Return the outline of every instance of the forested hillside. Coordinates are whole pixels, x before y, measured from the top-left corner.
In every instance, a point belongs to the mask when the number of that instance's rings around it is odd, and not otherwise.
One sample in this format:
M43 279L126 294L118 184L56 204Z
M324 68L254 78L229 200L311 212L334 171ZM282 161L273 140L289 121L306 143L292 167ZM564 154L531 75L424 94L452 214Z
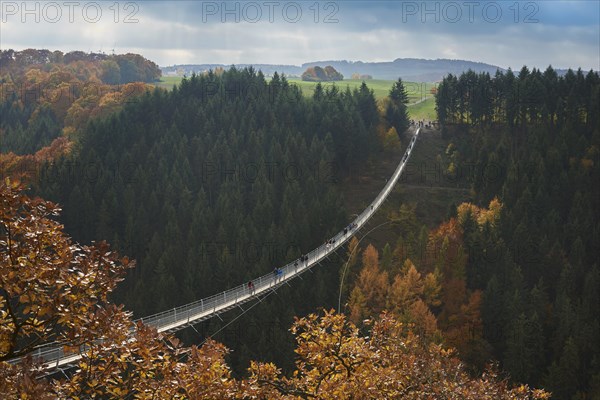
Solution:
M0 173L7 175L26 175L30 178L35 178L39 164L68 152L74 140L90 119L111 114L149 88L144 82L151 82L159 78L161 73L156 64L137 54L111 55L73 51L65 54L59 51L28 49L22 51L4 50L0 52L0 155Z
M406 81L428 82L439 81L448 73L459 74L470 69L479 72L488 72L493 73L501 67L480 62L454 59L429 59L407 58L398 58L392 61L374 62L338 60L323 60L308 62L301 65L271 64L262 64L258 63L252 64L236 64L236 68L253 67L262 71L269 76L276 72L290 76L300 77L306 69L318 66L323 68L330 65L346 77L350 77L354 74L369 75L376 79L385 80L394 80L401 77ZM230 68L228 64L184 64L161 67L164 75L200 73L211 69L224 68Z
M449 348L456 349L470 373L480 374L496 359L510 380L548 389L557 399L585 399L600 392L600 276L597 256L600 252L600 79L597 73L540 71L524 68L518 73L448 75L439 86L435 104L447 150L435 158L446 177L466 179L473 202L450 207L448 220L434 227L417 219L416 204L388 204L389 244L379 249L353 239L344 262L335 259L289 289L284 287L239 318L205 322L179 336L195 343L214 333L233 351L228 357L234 376L244 373L250 360L273 361L287 374L294 370L294 341L288 330L295 317L337 305L340 267L349 271L343 295L347 317L360 328L372 333L365 319L379 319L419 345L407 354L437 358ZM364 84L354 91L316 85L313 97L304 97L299 88L277 74L269 81L253 69L232 69L190 77L172 90L147 91L96 114L90 105L69 146L71 152L59 152L41 170L33 191L60 204L66 229L78 243L106 240L138 263L111 297L141 317L202 298L261 275L315 247L350 221L337 182L373 163L373 156L399 150L408 125L406 92L400 78L378 110L372 91ZM354 326L327 313L321 321L314 316L295 322L296 333L305 326L323 341L336 324L345 337L359 340ZM271 364L251 364L250 380L262 387L281 385L274 396L307 384L278 376ZM231 381L223 360L224 349L210 342L229 389L242 392L247 381ZM57 106L34 103L29 114L38 115ZM36 69L28 74L50 81L53 74ZM295 351L303 351L304 337L300 337ZM8 103L15 121L21 115ZM318 351L302 354L318 358Z
M74 154L48 166L41 174L38 192L62 205L65 226L76 240L83 242L106 239L124 253L137 260L137 265L120 288L118 298L139 317L207 296L269 271L320 244L328 235L348 222L335 182L351 169L363 164L377 143L375 129L379 117L372 92L364 85L360 90L340 92L335 88L316 90L313 98L304 98L299 89L276 75L268 84L260 72L232 69L218 76L212 73L192 77L170 92L156 89L105 120L91 122ZM277 360L284 368L292 364L291 341L287 331L294 315L304 315L319 306L331 305L336 294L337 270L323 267L308 281L301 281L293 292L284 290L242 322L254 328L225 341L242 358L250 355ZM269 335L260 334L262 329L268 329Z
M121 258L106 242L88 246L75 245L54 218L60 213L56 205L38 198L32 199L25 193L24 186L8 179L0 184L0 243L4 244L0 253L0 275L2 282L0 305L0 395L3 399L26 398L46 400L71 398L248 399L305 399L404 398L427 399L460 395L461 399L476 400L487 398L513 400L548 399L547 393L521 385L513 387L491 370L478 377L470 376L462 363L448 350L429 343L411 332L409 328L388 314L369 324L371 331L366 337L342 314L326 311L295 320L290 329L295 338L296 363L293 372L284 376L274 363L254 361L247 367L247 377L235 379L226 360L228 349L210 338L200 346L183 347L177 339L141 324L134 325L128 312L108 300L107 296L121 279L125 271L135 265L127 257ZM36 344L55 339L67 344L64 351L82 351L76 368L69 368L61 374L44 375L41 362L34 357ZM15 356L27 355L16 363L5 362Z
M70 66L83 73L86 66L91 64L95 66L98 73L96 78L107 84L124 84L134 82L152 82L160 78L161 72L157 64L138 54L129 53L125 54L111 54L76 51L65 53L59 50L53 51L45 49L29 49L21 51L6 50L0 51L0 67L3 75L18 75L29 67L40 67L48 72L58 66Z
M479 205L485 205L496 195L503 205L496 228L478 221L476 212L470 211L460 217L466 255L466 281L468 290L483 290L481 309L484 338L492 347L494 355L513 379L543 386L553 392L553 397L559 399L598 398L600 391L600 279L599 271L600 235L600 80L597 72L569 71L560 78L551 67L544 72L524 67L517 75L510 71L492 76L471 72L445 78L438 88L437 111L444 135L454 144L449 151L456 165L475 165L476 173L472 182Z

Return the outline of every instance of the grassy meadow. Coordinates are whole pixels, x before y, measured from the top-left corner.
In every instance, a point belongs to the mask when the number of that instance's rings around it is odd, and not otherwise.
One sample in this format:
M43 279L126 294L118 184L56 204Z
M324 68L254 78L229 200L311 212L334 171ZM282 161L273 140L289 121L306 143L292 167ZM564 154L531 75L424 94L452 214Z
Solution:
M168 89L172 89L174 85L179 85L180 81L181 83L182 77L180 76L162 76L159 82L153 83L155 86Z
M411 103L418 101L425 97L431 96L430 91L436 84L423 82L404 82ZM383 80L374 79L366 81L367 86L373 90L376 98L381 99L387 96L394 82L393 80ZM351 90L360 87L363 81L361 80L344 79L343 81L321 83L324 86L329 86L334 85L343 90L348 86ZM311 82L303 81L298 78L289 78L288 81L299 86L305 95L311 95L314 91L314 87L318 84L315 82Z
M435 101L434 97L430 97L424 101L417 104L409 105L408 110L409 115L411 119L419 120L432 121L437 120L437 117L435 109Z
M436 120L435 107L435 102L430 91L437 84L426 82L404 82L405 86L407 90L410 102L408 110L411 118L418 120ZM377 100L381 100L387 96L394 82L393 80L385 80L373 79L365 81L368 87L372 89ZM347 86L352 90L361 86L363 80L346 79L342 81L321 83L325 87L334 85L344 91ZM289 82L298 86L302 91L305 96L311 96L317 83L304 81L299 78L288 78ZM182 77L177 76L162 77L154 86L170 89L181 82ZM421 101L423 99L427 100Z

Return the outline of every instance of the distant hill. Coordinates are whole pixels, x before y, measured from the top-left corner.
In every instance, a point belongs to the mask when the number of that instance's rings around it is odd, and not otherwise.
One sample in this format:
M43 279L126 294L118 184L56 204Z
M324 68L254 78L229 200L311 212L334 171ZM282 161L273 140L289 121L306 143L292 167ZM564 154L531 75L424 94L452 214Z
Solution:
M343 75L349 77L355 74L370 75L375 79L381 79L392 80L401 77L405 80L412 81L436 81L440 80L449 73L459 74L470 69L479 72L488 72L493 75L498 69L504 72L504 69L497 66L479 62L461 60L439 59L433 60L409 58L399 58L393 61L387 62L337 61L318 61L305 63L300 66L292 65L250 64L237 64L236 67L243 68L250 65L269 76L275 72L287 74L287 76L298 77L308 68L317 66L324 67L330 65ZM190 75L194 72L198 73L219 67L228 68L229 66L221 64L195 64L193 65L178 65L161 68L164 75Z
M500 67L484 63L461 60L438 59L434 60L407 58L399 58L391 62L333 61L321 61L304 64L304 68L316 65L330 65L347 77L355 73L372 75L376 79L397 79L399 76L408 81L436 81L440 80L449 73L459 74L470 69L479 72L487 72L494 74Z

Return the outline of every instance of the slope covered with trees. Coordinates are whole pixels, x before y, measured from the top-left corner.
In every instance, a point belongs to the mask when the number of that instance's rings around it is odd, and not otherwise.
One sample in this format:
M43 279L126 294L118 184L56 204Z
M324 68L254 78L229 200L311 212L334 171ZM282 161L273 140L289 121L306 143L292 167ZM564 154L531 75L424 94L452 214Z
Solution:
M22 51L4 50L0 52L0 155L0 170L7 175L25 175L35 178L39 164L57 157L69 151L74 140L90 119L106 116L121 108L123 104L131 101L150 88L143 82L151 82L160 77L160 71L154 63L137 54L111 55L88 53L77 51L64 54L59 51L28 49Z
M29 49L18 51L8 49L0 52L0 66L2 74L11 75L17 74L31 67L39 67L48 71L60 65L80 68L90 64L94 65L98 70L97 78L106 84L123 84L135 82L153 82L159 79L161 75L161 71L157 64L138 54L129 53L125 54L86 53L82 51L75 51L64 53L58 50L54 51L43 49Z
M212 73L192 77L170 92L157 90L126 106L122 112L90 125L73 155L49 165L41 176L38 191L63 206L66 227L78 241L107 240L137 261L138 266L127 278L118 297L140 317L207 296L269 271L317 245L334 230L342 228L348 221L334 182L351 169L364 163L376 141L375 125L379 118L373 94L365 86L359 90L340 92L335 88L316 90L313 98L304 98L298 89L276 75L268 84L260 72L231 69L218 76ZM284 290L250 319L239 320L244 325L272 327L272 337L266 337L258 331L231 340L237 357L248 360L249 352L274 356L283 365L290 365L291 342L286 332L294 314L310 312L317 306L332 304L335 271L325 269L317 271L311 282L301 282L293 294Z
M422 338L457 350L462 360L466 362L470 370L480 372L493 360L490 346L483 337L483 326L481 316L482 290L467 287L466 270L468 257L464 240L465 215L472 211L478 216L478 226L485 226L489 229L496 229L502 206L497 200L490 202L489 209L481 209L469 203L463 203L458 208L458 215L435 227L429 228L418 220L414 206L402 204L398 210L392 211L388 217L392 232L387 238L388 242L380 252L371 244L361 249L356 239L349 245L348 264L349 285L346 292L348 301L346 309L350 319L358 325L366 318L375 317L384 310L411 327Z
M451 352L424 341L407 327L389 315L384 314L371 326L369 337L365 337L342 315L326 312L321 316L313 314L295 321L291 329L295 337L296 361L293 374L286 376L272 363L251 362L245 379L234 379L225 360L228 349L210 339L200 347L183 348L176 339L139 324L134 326L127 312L111 303L108 296L127 268L134 266L127 258L119 259L106 243L88 246L74 245L55 219L59 210L53 203L28 197L21 186L8 180L0 184L0 317L0 395L4 398L33 398L37 399L78 398L269 399L296 399L411 398L415 399L446 398L481 399L546 399L546 393L523 386L511 387L491 370L481 377L472 378ZM69 376L44 377L37 359L26 357L14 365L5 361L17 355L31 355L32 346L52 339L63 341L74 350L80 345L87 346L76 368L69 372Z
M476 209L463 209L462 226L467 260L465 274L468 289L482 291L481 313L485 340L492 345L494 355L514 379L545 386L559 399L597 398L600 388L600 284L598 258L600 251L600 102L600 79L597 72L569 71L560 78L551 67L544 71L524 67L516 74L510 71L493 76L469 72L457 77L450 75L440 84L436 100L438 116L444 133L453 143L453 157L457 165L476 165L472 182L479 204L486 204L497 195L503 205L496 228L478 223Z

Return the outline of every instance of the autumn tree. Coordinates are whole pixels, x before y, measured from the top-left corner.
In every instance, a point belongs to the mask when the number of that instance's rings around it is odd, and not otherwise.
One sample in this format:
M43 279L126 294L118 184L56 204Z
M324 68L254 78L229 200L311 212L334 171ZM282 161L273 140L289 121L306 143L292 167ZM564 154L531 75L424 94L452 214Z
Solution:
M376 398L441 399L480 399L484 398L505 399L545 399L549 397L547 393L524 386L511 387L491 370L477 378L472 378L451 350L445 350L441 346L425 342L405 325L399 322L389 314L382 314L377 320L369 322L370 330L369 337L361 336L357 327L342 314L325 311L322 317L314 314L296 320L291 330L296 337L297 346L296 351L297 356L296 369L290 377L282 375L280 370L274 364L253 362L249 369L250 375L246 383L247 394L254 398L285 399L313 398L318 399L372 399Z
M128 312L110 302L107 297L133 263L126 258L120 258L103 242L88 247L73 243L54 219L60 210L55 204L39 199L29 199L21 185L7 180L0 185L0 398L124 398L135 394L136 398L231 398L237 383L231 379L229 369L223 360L227 352L224 346L209 340L200 348L182 349L177 340L139 323L134 325ZM53 380L42 378L41 360L36 360L34 347L50 342L61 344L66 352L80 352L81 357L69 379Z
M369 245L363 253L363 267L357 279L356 284L350 295L349 304L351 320L357 323L370 316L379 314L385 307L385 303L389 285L387 272L379 269L379 256L377 251L374 246Z
M108 84L115 85L121 83L121 73L120 68L116 61L112 60L106 60L101 63L102 73L101 78L103 82Z
M330 81L336 81L343 80L343 75L336 70L331 66L327 66L323 68L319 66L312 67L308 67L306 71L301 75L302 80L305 81L323 82Z
M0 232L1 281L2 287L0 302L2 321L0 335L1 350L0 360L4 361L27 354L36 346L51 341L67 341L77 346L95 336L97 331L88 331L93 325L89 319L100 308L107 304L107 295L123 277L125 270L134 265L126 258L119 260L105 242L92 246L82 246L73 243L62 231L62 226L52 218L58 214L59 208L54 204L38 199L29 199L19 185L8 181L1 185Z
M392 152L396 152L400 150L401 144L398 133L394 127L390 127L383 135L382 141L384 146L385 150Z
M435 274L429 273L424 277L417 270L414 264L407 258L401 270L394 278L393 282L389 288L386 300L387 310L391 312L398 317L401 321L414 324L416 331L423 336L431 337L438 334L437 325L437 321L430 308L440 305L440 291L441 289Z

